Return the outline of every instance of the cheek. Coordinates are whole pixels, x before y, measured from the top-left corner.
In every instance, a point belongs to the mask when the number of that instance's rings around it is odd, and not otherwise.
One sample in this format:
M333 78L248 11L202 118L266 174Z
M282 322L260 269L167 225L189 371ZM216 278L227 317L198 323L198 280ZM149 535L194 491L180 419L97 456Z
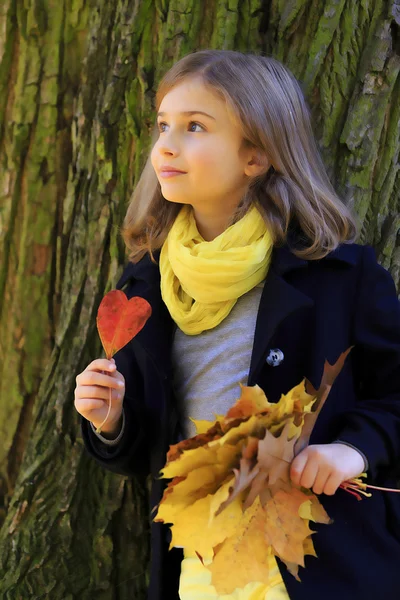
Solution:
M155 159L157 152L157 142L153 147L151 151L150 156L151 163L154 169L155 169Z
M231 150L226 147L226 146L215 143L200 147L194 148L188 150L188 160L193 167L193 171L197 174L204 174L205 172L211 177L215 176L224 180L237 171L238 167L237 161L235 157L231 155Z
M182 152L186 159L188 164L190 164L193 169L197 170L201 170L206 167L212 167L213 163L213 159L215 151L212 144L196 143L192 143L187 146Z

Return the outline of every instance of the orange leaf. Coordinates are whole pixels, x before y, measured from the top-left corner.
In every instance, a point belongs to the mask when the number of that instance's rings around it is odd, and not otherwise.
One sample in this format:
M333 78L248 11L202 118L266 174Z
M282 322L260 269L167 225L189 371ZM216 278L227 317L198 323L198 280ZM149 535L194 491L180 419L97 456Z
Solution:
M103 297L98 310L96 321L98 331L107 359L111 359L112 356L129 342L144 326L152 312L150 304L144 299L140 297L134 297L128 300L124 292L120 290L112 290ZM100 433L109 416L111 409L111 387L109 390L109 405L107 414L100 426L96 429L96 433Z
M151 314L152 310L150 305L144 298L138 297L133 297L128 300L125 294L122 290L112 290L103 297L98 310L96 323L99 335L107 358L109 359L118 351L128 343L144 326Z

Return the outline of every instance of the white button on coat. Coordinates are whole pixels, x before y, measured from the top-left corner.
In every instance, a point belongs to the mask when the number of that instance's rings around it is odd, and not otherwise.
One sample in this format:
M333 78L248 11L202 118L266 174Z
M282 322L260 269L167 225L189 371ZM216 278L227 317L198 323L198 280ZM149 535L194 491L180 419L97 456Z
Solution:
M267 358L266 361L270 366L277 366L281 363L284 358L284 356L283 352L279 349L271 349Z

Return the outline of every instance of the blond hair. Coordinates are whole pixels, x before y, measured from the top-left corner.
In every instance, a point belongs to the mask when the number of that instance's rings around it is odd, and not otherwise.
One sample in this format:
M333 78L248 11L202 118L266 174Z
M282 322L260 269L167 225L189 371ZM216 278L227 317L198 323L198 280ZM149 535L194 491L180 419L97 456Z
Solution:
M315 260L322 258L343 242L353 243L358 235L358 219L337 195L329 179L312 131L310 113L299 83L293 75L282 63L271 57L228 50L208 49L186 55L171 67L161 80L156 96L156 111L158 112L162 99L174 86L193 76L200 77L204 85L225 101L231 118L241 131L244 145L254 148L269 161L269 170L251 179L231 223L241 218L253 202L257 205L272 233L275 246L288 242L288 233L293 227L297 234L297 242L292 248L293 253L302 258ZM136 262L148 251L153 258L153 252L161 247L182 205L168 201L164 197L149 155L141 175L132 195L121 231L131 261ZM159 137L156 121L151 142L152 148Z

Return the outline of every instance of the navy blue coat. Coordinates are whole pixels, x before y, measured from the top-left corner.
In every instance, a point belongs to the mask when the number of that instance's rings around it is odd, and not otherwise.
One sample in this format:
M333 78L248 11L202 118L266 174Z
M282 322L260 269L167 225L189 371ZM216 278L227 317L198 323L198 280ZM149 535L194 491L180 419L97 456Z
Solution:
M379 486L398 487L400 457L400 307L392 277L377 261L373 247L354 244L344 244L321 260L309 261L297 258L286 245L275 248L259 306L248 385L259 384L270 401L276 401L305 377L318 389L326 359L332 364L349 346L354 345L319 417L310 440L311 444L329 443L337 439L347 441L361 450L369 461L368 482ZM118 369L126 379L126 432L117 447L106 447L93 433L86 418L81 418L82 434L86 450L102 467L122 475L152 473L151 509L159 503L166 480L156 480L169 446L180 439L179 406L172 389L171 345L175 326L161 298L159 268L146 255L139 263L127 265L117 285L129 298L136 295L147 298L154 311L143 330L114 357ZM279 566L290 597L294 600L346 600L382 598L396 600L400 599L400 494L374 491L372 497L359 501L340 488L334 496L321 495L320 500L334 521L331 525L311 525L317 531L313 539L318 558L306 556L306 569L300 568L301 584L294 579L278 559ZM169 528L164 524L152 524L152 560L148 600L177 600L182 550L168 550ZM270 366L265 360L271 350L278 347L285 357L278 366Z

